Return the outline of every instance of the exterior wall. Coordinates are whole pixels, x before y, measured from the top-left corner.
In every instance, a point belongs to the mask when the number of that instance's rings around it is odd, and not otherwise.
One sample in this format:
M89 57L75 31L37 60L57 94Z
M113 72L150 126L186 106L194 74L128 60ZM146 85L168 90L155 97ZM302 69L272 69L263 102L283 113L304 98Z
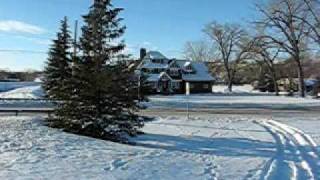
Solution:
M189 82L190 84L190 92L191 94L202 93L212 93L212 88L213 82ZM182 93L185 93L185 81L183 84L183 88L181 89Z
M211 82L190 82L190 92L191 94L204 93L211 93L212 91L212 87L213 83ZM185 82L179 82L179 87L175 87L175 85L171 84L172 92L169 94L185 94L185 90L186 86L185 87ZM159 88L158 88L153 85L151 90L150 94L161 94L161 92L158 92ZM156 84L158 83L154 82L152 82ZM167 94L165 93L164 93L162 94ZM178 83L177 81L176 83ZM159 84L158 85L159 87Z

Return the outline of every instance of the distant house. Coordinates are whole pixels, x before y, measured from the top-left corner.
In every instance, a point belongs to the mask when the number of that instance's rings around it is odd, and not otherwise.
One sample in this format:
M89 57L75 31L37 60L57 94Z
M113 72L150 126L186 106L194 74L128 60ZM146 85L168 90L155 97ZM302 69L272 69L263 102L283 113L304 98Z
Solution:
M143 74L147 77L147 84L152 88L152 93L167 94L172 94L185 93L186 82L190 83L190 93L208 93L212 92L212 86L215 80L210 73L205 63L203 62L192 62L187 60L169 59L159 52L157 51L151 51L147 53L142 51L141 60L140 64L137 67L138 73Z
M288 78L283 78L278 81L279 89L281 91L291 91L295 92L299 91L299 79L297 78L290 79ZM320 85L319 80L315 79L304 79L305 86L306 90L307 93L311 93L316 90L317 92L320 90L319 83Z

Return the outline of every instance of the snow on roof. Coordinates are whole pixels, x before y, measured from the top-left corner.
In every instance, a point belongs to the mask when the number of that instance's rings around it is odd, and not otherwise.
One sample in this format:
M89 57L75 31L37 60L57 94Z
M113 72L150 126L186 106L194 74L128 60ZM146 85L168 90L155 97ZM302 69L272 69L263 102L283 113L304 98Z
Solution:
M145 68L148 69L167 69L175 62L183 71L187 72L187 71L186 67L191 66L195 72L195 74L189 73L183 73L182 75L182 79L186 81L213 81L215 80L209 72L208 68L204 62L194 62L187 60L180 60L174 59L170 60L168 59L158 51L152 51L148 52L145 58L145 60L139 67L139 69ZM146 80L151 81L158 81L161 76L160 74L150 74L148 79ZM167 60L162 63L155 63L150 60L154 59Z
M182 79L186 81L213 81L215 80L209 72L209 71L205 63L201 62L193 62L185 60L177 60L177 65L178 63L180 67L185 67L191 65L196 72L195 74L182 74Z
M157 82L160 78L159 74L148 74L148 76L147 81L152 82Z
M161 53L158 51L149 51L146 56L146 58L153 59L167 59L167 57L166 57Z
M154 69L163 68L165 69L169 67L169 64L166 64L162 63L164 64L158 63L154 63L149 61L145 63L141 66L141 68Z
M185 61L184 67L186 67L192 64L190 63L192 62L188 61L186 63Z
M172 80L172 79L166 72L162 72L159 74L149 74L147 80L147 81L152 82L160 81L158 80L160 79L164 76L165 76Z

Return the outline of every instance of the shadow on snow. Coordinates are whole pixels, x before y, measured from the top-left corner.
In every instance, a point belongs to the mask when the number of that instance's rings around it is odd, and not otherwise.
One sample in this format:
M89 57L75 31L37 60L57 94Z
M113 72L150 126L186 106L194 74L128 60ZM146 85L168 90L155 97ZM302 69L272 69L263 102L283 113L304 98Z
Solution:
M147 148L167 150L168 151L177 151L189 153L193 153L209 155L224 156L238 156L261 157L265 157L270 158L274 156L276 151L275 144L270 142L267 142L245 138L209 138L197 136L173 136L154 134L147 134L134 139L136 146L139 146Z

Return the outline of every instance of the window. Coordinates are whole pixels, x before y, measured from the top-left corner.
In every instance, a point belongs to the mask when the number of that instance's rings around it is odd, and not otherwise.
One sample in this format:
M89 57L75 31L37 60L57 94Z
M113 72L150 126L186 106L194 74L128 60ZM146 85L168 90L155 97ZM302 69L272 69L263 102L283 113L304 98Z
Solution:
M172 82L172 85L173 89L179 89L180 87L180 82Z
M159 70L158 69L154 69L153 68L152 73L155 74L159 73Z
M157 83L155 82L149 82L148 85L151 89L157 89Z
M209 84L203 84L203 88L205 89L209 89Z
M170 75L175 76L179 76L179 71L175 70L170 70Z

